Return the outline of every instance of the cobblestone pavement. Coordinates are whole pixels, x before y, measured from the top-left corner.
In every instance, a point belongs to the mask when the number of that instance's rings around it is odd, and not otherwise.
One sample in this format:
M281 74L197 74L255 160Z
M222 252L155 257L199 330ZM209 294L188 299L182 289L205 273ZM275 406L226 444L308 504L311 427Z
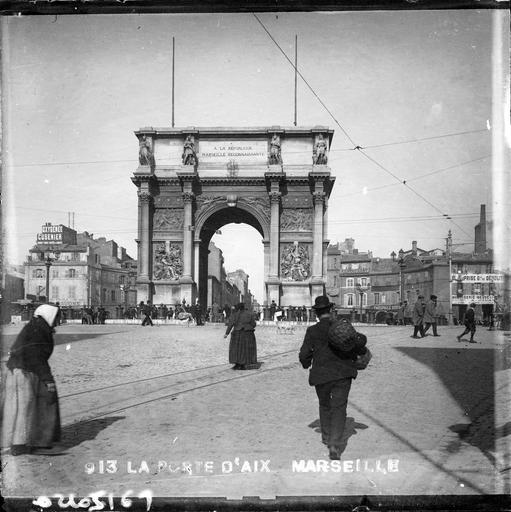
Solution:
M228 340L223 339L224 327L216 324L203 327L114 325L98 326L65 325L58 328L57 345L50 361L59 391L65 452L57 456L31 455L12 457L4 452L3 495L32 496L57 493L87 495L100 490L118 495L149 490L156 496L193 496L239 498L243 496L349 495L472 494L509 492L509 442L510 438L509 396L511 344L509 334L478 328L476 344L455 341L461 327L440 327L440 336L413 340L410 327L364 326L357 329L367 334L373 358L368 368L354 381L350 395L346 432L347 446L340 463L332 463L318 433L318 406L314 389L307 384L308 374L296 360L305 329L299 326L293 334L278 334L273 326L261 326L256 330L260 370L233 371L227 361ZM3 347L9 345L20 327L9 326L4 330Z

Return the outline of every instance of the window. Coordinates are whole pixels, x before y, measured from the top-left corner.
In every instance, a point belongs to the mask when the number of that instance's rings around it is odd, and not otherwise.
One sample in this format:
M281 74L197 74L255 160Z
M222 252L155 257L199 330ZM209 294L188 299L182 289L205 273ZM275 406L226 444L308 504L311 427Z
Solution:
M71 278L75 278L76 276L76 269L71 268L71 269L68 270L68 277Z
M386 304L386 296L387 295L383 294L381 296L381 304Z
M338 277L336 276L334 276L334 287L337 287L338 285Z
M348 306L353 306L354 304L353 298L353 294L348 294L346 295L345 304Z
M380 294L378 293L374 293L374 304L376 305L380 304Z
M51 296L52 300L56 300L58 299L58 295L59 289L58 291L58 286L52 286L51 289Z
M353 288L354 286L354 278L347 278L346 281L346 287L349 288Z
M53 269L52 272L52 278L58 278L59 274L59 273L58 269Z
M68 289L68 295L69 299L76 299L76 287L74 286L70 286Z
M114 302L115 302L116 298L116 292L115 290L111 290L111 301Z
M106 302L106 288L104 288L102 289L101 298L101 302L104 303Z
M123 275L122 274L119 278L119 283L121 284L125 284L125 276Z
M364 293L362 297L362 303L363 305L367 305L367 293Z

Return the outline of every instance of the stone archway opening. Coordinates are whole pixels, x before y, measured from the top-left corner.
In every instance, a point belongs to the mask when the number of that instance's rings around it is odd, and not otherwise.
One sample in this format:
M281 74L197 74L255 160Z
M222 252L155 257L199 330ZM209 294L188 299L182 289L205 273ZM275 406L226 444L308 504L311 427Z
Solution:
M239 301L235 298L239 292L239 300L250 304L254 294L259 303L264 299L264 268L265 264L264 237L264 229L253 214L241 208L235 207L228 207L217 211L210 215L201 228L199 233L198 264L198 296L201 303L206 307L211 307L215 303L219 305L232 304ZM221 275L225 269L226 275Z

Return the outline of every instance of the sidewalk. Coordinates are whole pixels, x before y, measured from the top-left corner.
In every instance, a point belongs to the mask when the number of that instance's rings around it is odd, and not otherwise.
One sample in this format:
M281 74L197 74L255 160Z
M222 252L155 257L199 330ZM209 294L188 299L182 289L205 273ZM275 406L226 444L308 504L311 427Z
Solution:
M308 373L296 360L305 329L297 326L294 334L278 334L273 326L259 326L256 332L261 370L234 372L226 362L228 346L223 325L200 327L164 326L144 328L130 325L84 326L65 325L59 328L58 344L50 361L59 391L66 454L57 457L29 456L4 457L4 495L25 496L57 493L87 495L100 489L116 495L148 489L156 496L258 497L371 494L475 494L504 492L505 461L495 447L495 441L509 448L510 418L505 416L509 404L510 338L480 327L476 333L477 345L455 341L460 327L442 327L438 338L411 339L409 327L362 327L374 356L369 367L354 381L348 406L347 447L340 464L331 462L318 432L318 406L314 389L307 384Z

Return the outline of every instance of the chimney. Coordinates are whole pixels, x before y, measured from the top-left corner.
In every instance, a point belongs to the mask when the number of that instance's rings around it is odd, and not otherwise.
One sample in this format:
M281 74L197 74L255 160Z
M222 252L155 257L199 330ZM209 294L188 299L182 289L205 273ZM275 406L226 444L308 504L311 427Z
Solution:
M474 248L476 254L481 254L487 251L486 228L486 211L485 206L483 203L480 207L480 220L479 224L475 228L475 233Z
M417 253L417 241L412 241L412 252L415 256Z

